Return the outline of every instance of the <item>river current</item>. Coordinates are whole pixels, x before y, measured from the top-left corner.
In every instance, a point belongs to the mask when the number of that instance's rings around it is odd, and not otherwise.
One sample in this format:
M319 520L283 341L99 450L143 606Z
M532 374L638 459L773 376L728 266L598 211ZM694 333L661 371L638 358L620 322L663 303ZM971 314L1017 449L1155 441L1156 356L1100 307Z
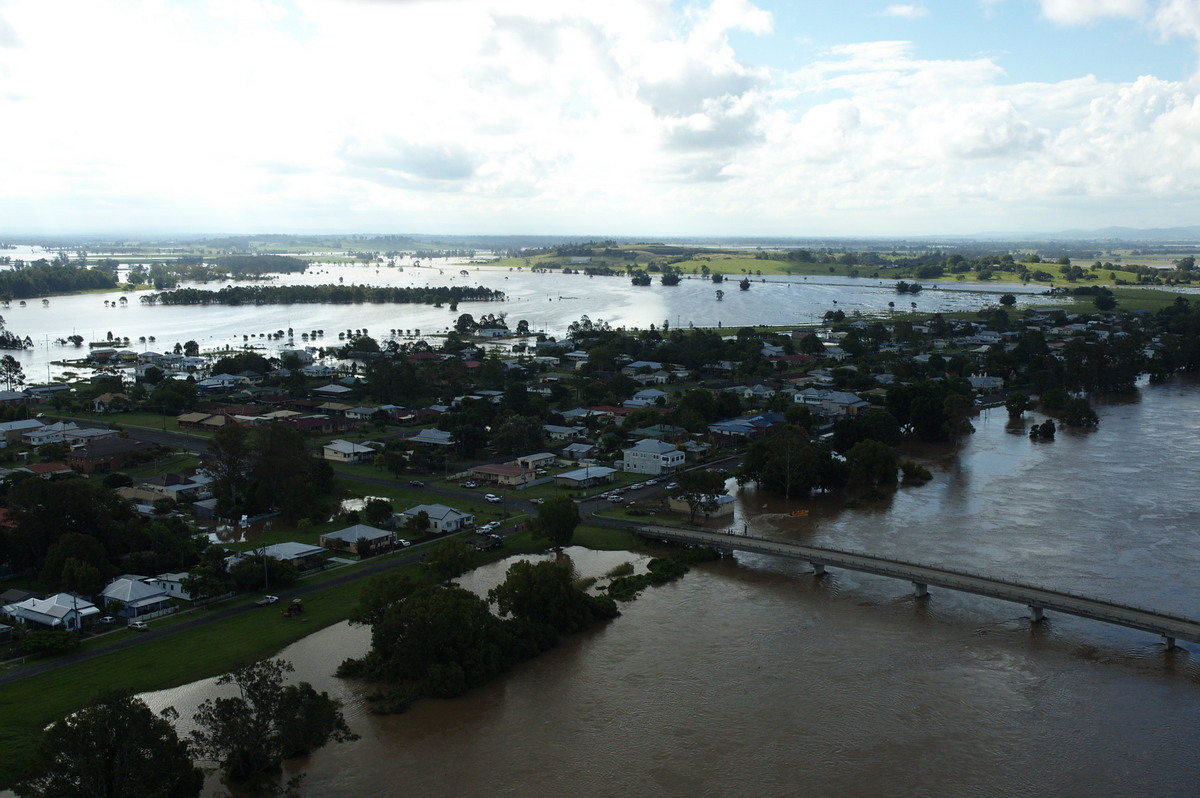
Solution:
M288 768L307 772L303 795L722 796L1075 796L1194 795L1200 774L1200 646L1188 642L1171 652L1153 635L1052 613L1032 627L1024 607L935 588L925 601L913 599L908 583L836 570L820 582L800 563L739 554L698 568L669 586L647 590L610 624L563 642L558 648L459 700L420 702L404 715L376 717L365 709L369 687L330 676L340 659L366 651L368 630L339 624L281 651L303 678L341 698L360 741L327 747ZM731 528L984 572L1197 616L1200 591L1200 445L1196 382L1178 381L1099 406L1100 429L1085 433L1061 431L1053 442L1033 442L999 410L984 411L960 447L909 452L934 472L932 483L902 488L888 501L846 509L843 497L787 502L743 488ZM173 704L185 719L216 689L206 681L146 696L154 708ZM568 550L579 574L602 574L621 562L642 563L640 555ZM462 584L482 591L502 578L504 562L470 574Z

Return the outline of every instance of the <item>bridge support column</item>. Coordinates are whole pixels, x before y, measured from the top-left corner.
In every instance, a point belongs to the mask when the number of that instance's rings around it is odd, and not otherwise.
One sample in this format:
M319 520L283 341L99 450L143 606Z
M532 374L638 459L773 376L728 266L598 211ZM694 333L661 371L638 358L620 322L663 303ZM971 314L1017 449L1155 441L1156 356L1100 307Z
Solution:
M1044 610L1041 606L1033 605L1029 605L1030 617L1031 623L1041 623L1044 619Z
M1175 637L1167 635L1163 635L1163 640L1167 651L1170 651L1176 648Z
M818 578L822 577L826 575L826 569L824 565L820 563L812 562L810 564L813 569L813 575Z
M927 583L917 582L913 581L914 598L925 598L929 595Z

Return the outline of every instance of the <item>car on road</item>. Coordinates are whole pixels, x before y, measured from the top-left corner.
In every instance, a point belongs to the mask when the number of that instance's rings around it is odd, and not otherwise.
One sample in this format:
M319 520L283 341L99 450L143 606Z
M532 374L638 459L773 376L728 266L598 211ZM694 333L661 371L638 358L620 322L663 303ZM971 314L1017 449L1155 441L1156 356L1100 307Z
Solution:
M425 487L425 482L418 480L410 480L408 484L413 487L418 488Z
M665 490L670 491L677 489L680 485L676 482L670 482L665 486Z
M460 488L464 488L472 489L478 487L478 483L474 481L467 481L460 483Z
M608 497L608 502L616 504L624 502L624 497L618 494L613 494Z
M130 621L127 626L129 629L139 631L148 631L148 626L145 622L139 621Z
M500 527L500 523L497 521L493 521L485 524L478 529L478 533L484 534L492 532Z
M269 595L265 595L258 599L255 603L260 606L265 606L275 603L280 600L277 596Z
M483 498L490 503L499 503L502 501L501 497L494 494L489 493Z
M657 485L659 481L660 480L656 479L652 478L653 479L646 480L645 485L650 486Z
M538 497L530 500L532 504L541 505L545 503L545 498Z

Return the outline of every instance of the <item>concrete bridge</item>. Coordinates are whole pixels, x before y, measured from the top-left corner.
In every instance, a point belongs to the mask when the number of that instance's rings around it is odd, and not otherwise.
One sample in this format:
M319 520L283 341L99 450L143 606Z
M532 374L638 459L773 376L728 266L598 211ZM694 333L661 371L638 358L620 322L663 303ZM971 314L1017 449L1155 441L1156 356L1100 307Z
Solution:
M1130 605L1083 596L1072 592L1058 590L917 563L754 536L648 525L635 530L641 537L675 543L705 546L724 551L742 551L798 559L810 563L816 576L823 576L829 566L906 580L912 583L915 597L925 598L931 585L1023 604L1029 608L1031 622L1040 622L1048 610L1106 622L1161 635L1168 650L1174 648L1177 639L1200 643L1200 621Z

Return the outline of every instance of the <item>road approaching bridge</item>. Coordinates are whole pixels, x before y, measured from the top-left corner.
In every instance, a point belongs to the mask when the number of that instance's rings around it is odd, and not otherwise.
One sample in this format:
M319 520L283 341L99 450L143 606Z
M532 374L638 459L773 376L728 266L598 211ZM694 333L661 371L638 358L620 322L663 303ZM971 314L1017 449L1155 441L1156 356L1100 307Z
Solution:
M1174 647L1177 639L1200 643L1200 621L1157 611L1080 595L1075 593L911 562L761 537L648 525L635 530L641 537L676 543L706 546L725 551L735 550L802 560L811 564L817 577L823 575L828 567L842 568L909 581L913 584L915 597L922 598L928 595L928 587L932 585L1023 604L1029 607L1031 622L1041 622L1047 609L1161 635L1168 650Z

